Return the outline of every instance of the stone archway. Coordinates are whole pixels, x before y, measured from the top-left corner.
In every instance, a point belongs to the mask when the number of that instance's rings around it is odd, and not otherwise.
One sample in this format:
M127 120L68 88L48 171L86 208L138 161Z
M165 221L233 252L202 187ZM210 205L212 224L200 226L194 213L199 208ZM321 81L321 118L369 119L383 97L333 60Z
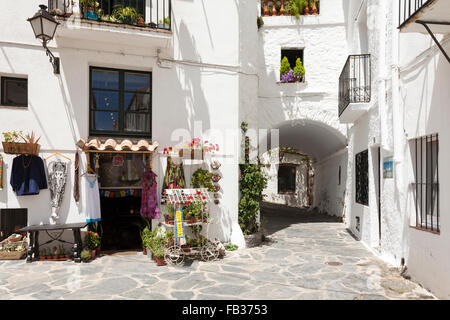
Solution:
M347 166L347 138L340 126L335 124L331 125L323 121L319 121L310 119L299 119L295 120L288 120L280 122L272 127L272 129L278 129L279 139L279 146L284 147L289 147L300 151L304 154L311 160L312 170L307 170L306 178L300 179L296 179L301 183L306 183L311 184L311 193L312 200L310 204L311 208L317 207L319 211L332 215L339 216L343 216L344 201L345 197ZM268 188L272 188L269 193L273 195L276 188L275 182L276 176L281 162L275 164L272 154L270 163L269 178L272 183ZM276 197L272 196L272 203L278 203L293 207L302 207L303 199L297 199L298 201L289 200L282 203L279 199L284 197ZM297 187L295 196L300 197L304 196L303 190L308 187L303 186ZM274 146L270 134L266 137L268 146ZM267 163L267 156L263 153L261 158L265 158ZM297 170L302 170L300 165Z

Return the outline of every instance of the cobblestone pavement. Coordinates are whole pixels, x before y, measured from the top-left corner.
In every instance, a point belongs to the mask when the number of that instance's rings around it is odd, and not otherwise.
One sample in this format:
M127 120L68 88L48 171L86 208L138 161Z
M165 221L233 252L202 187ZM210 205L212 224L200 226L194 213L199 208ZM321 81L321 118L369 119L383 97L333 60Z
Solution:
M399 276L398 270L391 267L377 258L347 232L342 223L305 218L301 222L286 218L270 224L268 231L270 241L261 247L228 252L225 258L218 261L206 263L197 261L182 267L158 267L146 256L139 253L135 255L103 256L89 263L76 264L72 262L35 262L28 264L23 261L0 261L0 299L186 299L435 299L432 295L418 285Z

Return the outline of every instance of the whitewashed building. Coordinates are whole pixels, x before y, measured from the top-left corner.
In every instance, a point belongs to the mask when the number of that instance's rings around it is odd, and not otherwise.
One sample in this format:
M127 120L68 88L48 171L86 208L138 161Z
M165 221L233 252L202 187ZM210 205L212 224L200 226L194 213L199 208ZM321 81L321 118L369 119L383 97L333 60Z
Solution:
M245 90L240 89L245 76L254 77L247 63L242 30L256 35L256 1L206 1L156 0L125 1L125 5L132 5L143 17L146 25L130 25L105 21L93 21L84 15L79 1L63 1L21 0L17 1L2 1L0 8L4 14L0 22L0 75L2 82L11 79L11 88L16 84L23 84L25 98L16 105L5 101L0 108L0 132L21 130L25 133L33 131L40 137L40 156L44 158L57 151L72 159L65 192L60 211L60 223L85 222L84 185L81 183L81 197L78 203L73 196L74 157L79 139L87 140L94 137L113 138L119 142L126 138L135 143L140 139L159 144L159 153L153 153L153 170L158 176L158 187L161 192L167 158L161 154L164 148L195 137L213 140L222 149L213 156L221 162L220 205L212 205L212 214L217 222L212 228L214 235L223 241L229 241L234 231L234 241L239 243L243 238L237 222L239 137L226 142L223 138L229 131L231 136L240 132L239 111L245 100ZM50 211L50 194L46 188L38 195L17 197L9 185L13 156L0 150L4 160L3 188L0 192L0 209L27 208L28 225L48 224ZM54 39L47 44L48 48L59 60L59 73L55 73L41 42L35 38L28 19L36 13L40 4L47 5L49 11L53 10L59 23ZM184 169L188 187L192 171L201 166L208 168L207 164L185 164ZM104 15L111 14L113 5L123 1L99 1ZM14 91L3 86L2 94L14 103ZM82 154L80 174L87 171L86 158ZM123 108L128 104L142 107L141 111ZM142 113L134 118L124 115L127 111ZM130 100L134 94L141 97L133 104ZM136 216L134 209L127 208Z
M272 11L272 1L262 1L268 8L260 34L261 59L259 95L258 121L260 128L280 128L280 146L296 147L312 157L314 170L313 206L329 214L342 216L350 231L377 255L397 266L405 265L410 275L424 286L441 297L448 298L450 293L450 278L447 267L450 257L446 230L449 226L446 211L446 167L442 165L448 157L446 147L448 111L450 71L449 60L450 2L441 0L427 1L385 1L365 0L331 1L321 0L319 15L302 16L298 19ZM278 83L282 49L302 50L305 69L305 81L300 83Z
M219 239L243 245L243 238L238 225L239 129L243 120L260 133L250 137L252 144L260 146L260 155L270 179L266 191L267 201L299 207L317 207L320 211L343 218L349 230L377 255L397 266L406 265L412 278L440 297L450 298L449 209L446 162L449 158L448 141L450 66L449 62L450 4L447 0L319 0L317 11L297 18L286 13L288 1L250 0L229 1L213 0L132 0L147 26L135 26L85 19L77 2L49 0L49 9L60 9L56 36L47 46L60 60L60 73L56 75L40 42L36 40L27 19L35 13L41 0L2 1L0 9L6 13L0 21L0 94L4 97L5 83L27 88L26 103L18 106L0 103L0 132L15 130L32 131L41 136L41 157L60 151L74 160L77 141L93 137L158 141L160 153L153 154L153 165L161 189L167 158L160 152L186 135L215 140L222 150L206 159L222 161L220 205L213 206L212 215L218 219L212 230ZM48 223L51 197L47 189L35 196L17 197L9 185L13 155L2 154L5 164L3 188L0 192L0 209L27 208L28 224ZM116 91L119 99L127 99L126 77L138 74L150 77L150 86L139 91L142 100L136 100L134 107L145 105L142 118L126 116L121 101L115 110L105 104L104 111L94 108L91 98L96 91ZM311 159L312 177L299 159L289 159L287 164L296 164L294 195L279 194L280 162L276 151L278 147L294 148ZM60 213L63 222L85 221L85 206L73 199L73 165ZM282 82L280 72L281 60L287 56L292 68L299 57L306 71L300 82ZM186 164L184 169L188 184L193 170L206 164ZM107 87L112 74L117 76L118 90ZM101 75L106 87L94 87L95 75ZM101 6L105 14L112 9L103 3L116 2L103 0ZM257 16L262 16L265 24L257 28ZM106 116L96 128L96 117L102 118L102 111ZM86 171L86 159L82 157L82 171ZM265 130L278 129L278 134Z

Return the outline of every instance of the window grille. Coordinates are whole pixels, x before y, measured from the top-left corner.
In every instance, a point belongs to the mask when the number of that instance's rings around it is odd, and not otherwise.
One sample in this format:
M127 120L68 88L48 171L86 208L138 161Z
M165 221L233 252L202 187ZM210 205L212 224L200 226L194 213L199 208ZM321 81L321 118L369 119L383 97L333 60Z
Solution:
M413 166L414 164L415 181L413 184L415 196L416 226L418 228L428 230L435 232L440 232L439 199L439 164L438 160L439 154L439 143L438 134L433 134L415 139L413 143L414 153Z

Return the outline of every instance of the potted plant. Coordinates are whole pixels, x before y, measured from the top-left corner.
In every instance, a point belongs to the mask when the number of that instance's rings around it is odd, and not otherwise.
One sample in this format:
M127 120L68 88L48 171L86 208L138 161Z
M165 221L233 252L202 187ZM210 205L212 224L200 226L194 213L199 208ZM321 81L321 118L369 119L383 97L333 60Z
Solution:
M90 250L91 252L91 258L94 259L96 255L97 251L97 247L98 249L100 245L100 238L97 232L88 231L86 234L84 241L84 244L85 248Z
M214 175L207 170L199 168L193 174L191 179L191 183L192 187L197 188L207 188L211 193L214 189L213 185L211 181L211 180L213 176Z
M160 19L158 24L158 28L165 29L170 29L170 26L171 22L169 17L165 17L164 20L162 20Z
M164 247L161 245L159 245L154 248L153 249L153 253L155 257L157 266L162 266L166 265L164 258Z
M91 253L90 250L86 249L82 250L82 251L80 255L80 257L83 262L87 262L89 261L91 257Z
M166 230L166 235L165 233L166 241L166 246L169 247L173 246L174 244L174 231L172 230Z
M214 173L211 179L213 182L217 182L221 180L221 178L222 178L220 174L216 173Z
M303 66L302 62L300 58L299 57L296 61L296 65L293 70L293 73L295 81L299 81L301 82L305 73L305 69Z
M185 252L187 253L191 251L190 247L191 249L190 243L191 239L186 235L185 237L186 241L186 244L182 245L181 244L181 249Z
M138 14L137 20L137 24L140 26L144 26L145 24L145 22L143 16L140 14Z
M28 154L37 155L40 150L40 145L38 144L39 138L36 139L34 132L30 134L25 135L25 138L22 134L22 131L13 131L9 132L3 132L4 141L2 142L3 148L5 153L10 154ZM25 142L18 142L19 138L23 139Z
M121 4L114 5L114 9L112 15L115 19L119 20L126 24L135 25L137 24L138 17L139 15L135 8L131 7L125 7Z
M98 2L95 0L80 0L80 3L83 9L84 18L91 20L98 20L99 16L97 12L96 13L98 6L99 8L99 2Z
M174 224L174 216L175 210L173 205L171 204L167 204L165 208L165 223L168 224Z

